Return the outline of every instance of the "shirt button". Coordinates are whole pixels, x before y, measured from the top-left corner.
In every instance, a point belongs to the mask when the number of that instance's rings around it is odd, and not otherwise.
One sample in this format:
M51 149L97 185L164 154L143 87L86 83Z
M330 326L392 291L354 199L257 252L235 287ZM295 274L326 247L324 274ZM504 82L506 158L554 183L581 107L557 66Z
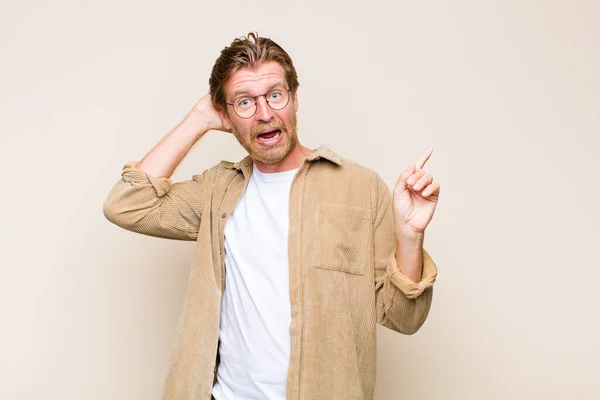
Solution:
M221 215L222 218L226 218L227 214L226 212L223 212Z

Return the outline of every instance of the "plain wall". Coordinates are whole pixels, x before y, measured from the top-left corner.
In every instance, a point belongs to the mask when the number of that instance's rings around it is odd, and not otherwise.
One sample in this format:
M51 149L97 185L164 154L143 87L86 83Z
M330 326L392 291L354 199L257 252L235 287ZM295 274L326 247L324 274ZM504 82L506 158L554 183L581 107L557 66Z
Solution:
M439 268L432 309L424 326L416 335L403 336L379 326L376 399L600 399L598 359L600 355L598 230L598 153L600 125L600 3L596 1L431 1L307 2L94 1L4 2L0 15L0 165L2 176L0 231L0 399L157 399L161 394L195 243L163 240L130 233L107 222L101 207L126 162L140 159L183 118L198 99L208 91L208 76L219 51L237 37L255 30L281 44L293 57L300 77L298 125L300 141L313 149L323 143L344 157L376 170L392 188L400 172L428 146L436 148L425 168L441 183L440 202L426 234L425 245ZM235 161L246 155L232 135L212 131L194 147L172 177L182 181L224 159Z

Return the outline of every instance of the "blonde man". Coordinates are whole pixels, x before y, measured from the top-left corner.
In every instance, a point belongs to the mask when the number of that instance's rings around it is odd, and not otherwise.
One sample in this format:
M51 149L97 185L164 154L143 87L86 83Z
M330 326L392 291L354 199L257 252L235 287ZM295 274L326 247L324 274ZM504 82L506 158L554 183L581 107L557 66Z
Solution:
M225 48L216 61L209 82L211 92L193 107L186 118L140 161L127 164L103 206L108 220L130 231L163 238L196 241L197 248L163 394L163 399L372 399L375 385L376 323L405 334L415 333L428 317L437 268L423 246L424 231L431 220L439 197L440 186L423 168L433 149L428 149L401 174L392 194L376 173L340 156L323 146L313 150L301 145L297 136L298 78L290 56L272 40L251 33ZM224 161L184 182L171 183L170 176L193 145L211 129L233 133L249 155L237 163Z

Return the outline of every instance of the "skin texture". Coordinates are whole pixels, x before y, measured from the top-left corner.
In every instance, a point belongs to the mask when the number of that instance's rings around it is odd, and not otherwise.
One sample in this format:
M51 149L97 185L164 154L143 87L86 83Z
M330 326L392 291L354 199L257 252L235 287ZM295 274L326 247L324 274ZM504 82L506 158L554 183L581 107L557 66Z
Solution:
M433 147L425 150L420 157L401 174L394 190L394 211L397 227L403 228L418 233L423 233L425 229L431 220L439 199L440 185L433 180L433 176L425 171L423 167L433 152Z
M285 171L298 168L304 158L314 152L298 143L296 113L298 109L298 97L295 91L286 107L281 110L274 110L269 107L264 97L257 98L257 111L253 117L247 119L239 118L230 105L218 112L221 124L215 123L219 129L233 133L252 158L261 172L269 173ZM440 185L423 168L433 152L433 148L427 148L417 160L401 173L393 192L393 205L397 245L396 258L400 271L415 282L420 282L422 271L422 250L424 239L424 232L431 220L439 199ZM231 103L239 95L259 96L279 85L287 89L284 71L277 62L268 62L255 69L242 69L233 74L225 88L227 102ZM260 133L273 129L281 130L282 140L274 146L264 146L258 142L257 137ZM215 115L212 111L212 120L216 121Z
M396 258L400 271L414 282L420 282L422 275L422 250L424 239L424 232L432 218L439 199L440 184L433 180L433 176L425 171L423 167L433 152L433 148L427 148L417 160L401 173L393 192L393 207L395 223L396 249Z
M314 152L298 143L296 113L298 109L298 99L297 92L291 93L291 97L286 107L281 110L273 110L267 103L264 97L258 97L256 114L247 120L236 115L232 107L228 106L219 112L224 128L234 134L239 142L247 151L261 172L271 173L285 171L298 168L304 158ZM242 69L235 72L226 85L225 90L227 102L231 102L240 95L256 96L266 93L278 85L284 89L288 88L282 67L277 62L268 62L253 70L247 69ZM257 137L260 133L274 129L281 129L281 141L273 146L265 146L258 142Z

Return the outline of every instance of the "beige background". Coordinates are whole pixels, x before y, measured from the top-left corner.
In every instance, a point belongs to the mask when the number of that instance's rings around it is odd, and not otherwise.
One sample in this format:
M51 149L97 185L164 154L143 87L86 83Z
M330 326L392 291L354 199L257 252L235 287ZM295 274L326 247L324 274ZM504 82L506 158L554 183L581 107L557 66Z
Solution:
M235 37L254 30L279 42L294 58L300 77L299 135L310 148L323 143L344 156L376 170L391 187L400 172L428 146L436 148L426 167L442 185L440 202L424 242L440 269L429 319L416 335L404 336L379 328L377 399L600 399L599 362L600 351L598 231L598 154L600 122L600 3L596 1L434 1L304 2L80 1L4 2L0 11L1 52L0 75L0 166L2 173L0 240L0 399L156 399L160 395L195 243L162 240L129 233L110 224L102 215L102 203L126 162L142 158L207 91L209 71L220 50ZM245 154L231 135L212 132L195 147L175 173L174 180L183 180L224 159L237 160Z

